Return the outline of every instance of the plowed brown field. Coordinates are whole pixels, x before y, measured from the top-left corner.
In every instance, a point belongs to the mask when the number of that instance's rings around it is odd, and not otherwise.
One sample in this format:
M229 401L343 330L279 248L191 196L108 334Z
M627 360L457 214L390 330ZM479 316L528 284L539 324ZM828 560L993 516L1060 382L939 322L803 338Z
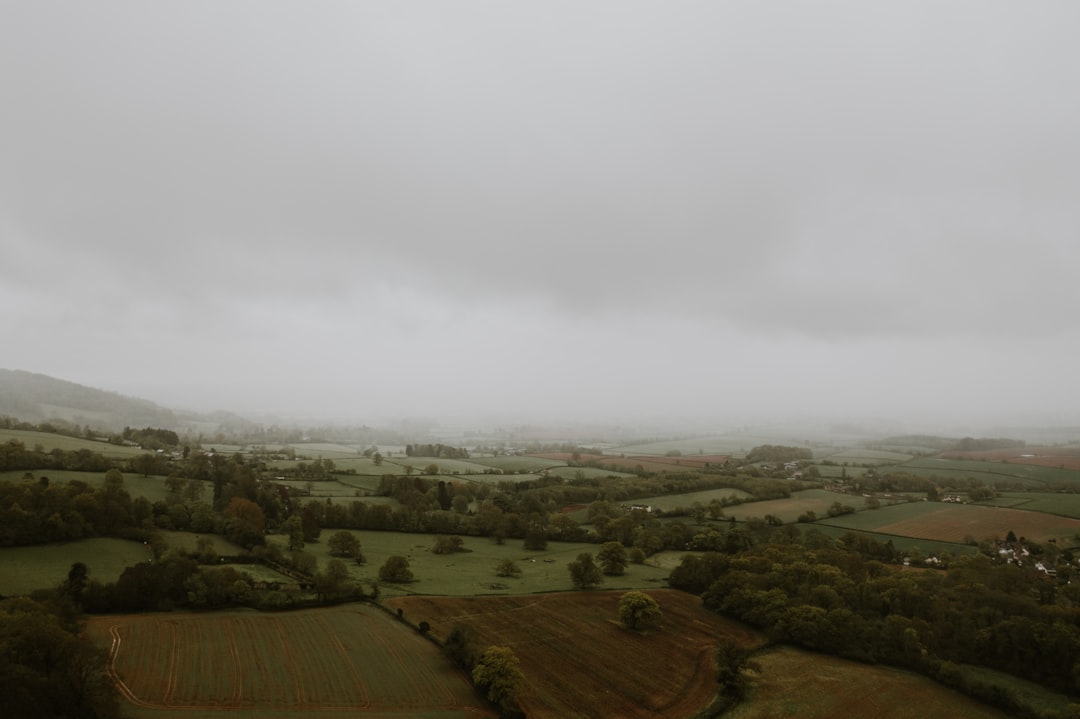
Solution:
M709 704L717 692L714 671L714 648L721 637L732 636L745 646L756 647L765 642L759 633L704 610L699 597L672 590L648 591L660 604L664 616L642 632L630 631L617 624L617 605L621 592L582 592L524 596L463 598L405 597L388 600L386 604L401 609L413 622L428 621L436 635L444 638L458 621L473 626L482 645L507 645L516 652L526 679L520 702L528 716L543 719L608 717L685 719Z
M88 627L90 635L111 646L111 670L132 715L140 717L306 716L330 712L417 719L432 717L494 717L492 710L483 704L463 674L414 631L371 606L355 604L341 607L276 614L245 612L104 616L91 618Z

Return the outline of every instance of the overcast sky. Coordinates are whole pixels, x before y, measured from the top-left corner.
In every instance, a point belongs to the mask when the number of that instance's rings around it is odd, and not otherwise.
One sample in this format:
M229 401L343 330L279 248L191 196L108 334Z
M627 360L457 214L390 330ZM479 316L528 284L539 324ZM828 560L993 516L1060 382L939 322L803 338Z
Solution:
M699 417L719 420L806 415L1077 418L1080 304L1080 4L1072 2L713 2L477 2L1 1L0 6L0 367L38 372L176 407L306 413L374 421L395 415L613 419Z

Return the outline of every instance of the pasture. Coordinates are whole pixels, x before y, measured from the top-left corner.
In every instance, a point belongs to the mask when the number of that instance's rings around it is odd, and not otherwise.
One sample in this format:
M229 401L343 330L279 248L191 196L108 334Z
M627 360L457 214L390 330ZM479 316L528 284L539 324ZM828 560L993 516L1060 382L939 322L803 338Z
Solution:
M43 451L47 452L57 449L68 451L88 450L106 457L123 459L145 454L146 450L136 447L115 445L107 442L44 432L0 428L0 445L13 440L20 442L28 449L34 449L40 447Z
M546 459L540 457L520 455L503 455L494 457L475 457L470 459L471 463L504 471L508 473L513 472L538 473L544 470L566 467L566 461Z
M808 511L813 511L819 517L824 516L831 505L838 501L856 506L861 506L863 499L818 489L793 492L790 498L750 502L724 508L725 517L733 517L738 521L744 521L749 518L763 518L767 515L772 515L787 523L795 522L799 516Z
M90 617L86 632L101 645L110 648L110 669L125 701L125 715L144 718L184 716L204 719L242 716L295 717L349 712L408 719L494 717L496 713L482 702L461 672L439 653L437 648L414 631L371 605L353 604L333 608L268 614L242 610L207 614L152 614Z
M672 590L648 591L659 602L663 616L640 631L628 631L617 622L617 605L621 592L598 591L526 596L462 598L408 597L386 601L387 606L401 609L410 621L429 621L433 634L443 639L459 621L475 628L481 647L492 644L509 646L518 656L525 679L521 697L522 708L529 717L577 719L601 717L685 719L707 706L717 691L713 671L713 649L721 637L733 637L744 646L755 647L765 644L763 635L706 610L697 596Z
M362 566L346 560L350 577L363 583L367 587L378 580L378 570L390 556L399 555L408 559L416 581L398 585L379 583L382 596L392 596L420 593L459 596L487 594L525 594L539 592L573 590L567 565L585 551L596 555L600 545L587 543L549 542L546 550L525 550L521 539L511 539L500 545L490 538L464 537L463 551L439 555L431 551L437 535L398 532L352 531L360 543L366 562ZM647 562L643 564L630 564L624 575L604 577L603 588L634 589L665 586L669 570ZM336 530L323 530L320 543L308 543L303 550L314 555L322 568L331 558L326 542ZM496 576L496 566L504 559L514 560L523 572L518 578ZM288 555L286 537L273 535L266 538Z
M36 480L46 476L52 485L75 481L83 482L98 489L104 485L105 472L83 472L64 470L36 470L28 473L23 471L0 472L0 481L20 482L28 474ZM133 499L142 496L152 502L163 501L169 493L165 483L165 477L158 475L145 476L135 473L125 471L123 487ZM209 483L204 484L204 498L210 496L211 488Z
M798 717L802 719L830 719L834 717L872 717L879 719L1007 719L1010 715L952 690L926 677L888 667L862 664L827 655L808 652L789 647L778 647L758 654L753 658L760 666L760 672L755 674L746 699L723 716L732 719L772 719L778 717Z
M820 461L830 461L838 464L863 465L872 465L895 464L910 461L914 456L910 454L892 451L863 449L842 449L832 453L821 453L820 457L815 457Z
M818 524L825 524L844 528L871 531L885 534L958 543L963 543L969 538L979 541L989 538L1004 538L1009 531L1032 540L1043 542L1051 539L1063 542L1063 546L1072 546L1080 528L1080 519L1070 518L1011 508L932 502L911 502L819 520Z
M126 567L149 560L151 552L140 542L110 538L93 538L76 541L19 547L0 548L0 595L9 596L27 594L39 589L55 588L65 580L72 565L78 561L87 565L90 579L95 579L103 583L115 582Z
M700 503L707 506L712 500L739 499L745 499L752 496L745 491L733 488L720 488L714 489L641 498L636 498L629 503L637 505L647 505L666 512L681 508L689 509L694 503ZM725 507L725 515L737 506ZM587 517L586 510L579 521L584 521Z

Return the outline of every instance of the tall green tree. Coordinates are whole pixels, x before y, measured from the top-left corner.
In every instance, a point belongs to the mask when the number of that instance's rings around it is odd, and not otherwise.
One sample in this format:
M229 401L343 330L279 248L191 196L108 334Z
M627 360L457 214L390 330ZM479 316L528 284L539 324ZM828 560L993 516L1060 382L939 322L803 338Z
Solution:
M630 591L623 594L620 598L618 606L618 613L620 621L630 629L636 629L642 623L660 617L662 613L658 602L651 596L639 591Z
M337 532L330 537L328 541L328 546L331 554L335 556L355 557L360 549L360 541L350 532L342 530Z
M524 676L520 668L519 660L511 649L505 646L492 646L484 651L472 672L473 681L485 694L488 699L505 711L513 709L517 706L517 699Z
M624 575L628 562L626 550L620 542L606 542L600 546L598 554L598 559L604 574L609 575Z
M600 584L603 580L600 568L595 562L592 553L580 553L576 559L568 564L568 569L573 585L579 589L587 589Z
M408 561L405 557L398 555L393 555L387 559L383 566L379 568L379 579L382 582L393 583L405 583L413 581L414 577Z

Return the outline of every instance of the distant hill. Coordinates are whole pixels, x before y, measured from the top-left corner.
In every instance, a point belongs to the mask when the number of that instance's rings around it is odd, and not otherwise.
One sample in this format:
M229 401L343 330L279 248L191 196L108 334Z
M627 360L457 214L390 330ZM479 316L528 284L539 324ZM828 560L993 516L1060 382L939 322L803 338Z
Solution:
M233 423L246 424L247 420L225 413L206 415L174 411L144 399L130 397L27 371L0 369L0 416L10 416L26 422L38 423L57 420L108 431L117 431L127 427L159 427L178 431L195 428L208 428Z

